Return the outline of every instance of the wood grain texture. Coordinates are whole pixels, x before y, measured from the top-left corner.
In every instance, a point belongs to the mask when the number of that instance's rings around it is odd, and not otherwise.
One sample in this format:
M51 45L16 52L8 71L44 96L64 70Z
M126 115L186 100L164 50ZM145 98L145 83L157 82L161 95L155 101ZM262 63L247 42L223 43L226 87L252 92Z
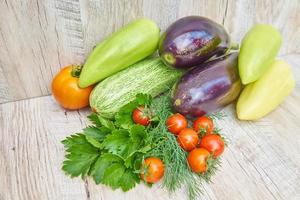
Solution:
M0 106L0 200L80 200L84 199L95 200L99 199L112 200L124 200L153 199L161 200L172 199L179 200L187 198L184 188L171 196L157 184L150 188L142 184L127 193L123 193L119 190L113 191L108 187L101 185L95 185L94 181L90 179L83 181L78 178L70 179L60 170L63 159L64 151L63 145L59 142L70 133L78 132L87 125L86 116L90 110L77 111L69 112L59 107L50 96L2 104ZM282 57L292 65L296 80L296 88L279 108L258 122L244 122L236 120L234 106L227 107L223 111L229 116L223 121L216 122L222 129L222 133L229 139L230 143L222 157L222 166L213 179L213 183L204 185L203 194L197 199L222 200L230 199L234 200L245 199L253 200L268 199L284 199L295 200L300 198L300 147L300 105L300 60L298 55L290 55Z
M248 0L218 0L214 1L196 0L126 0L122 1L116 0L33 0L22 1L16 0L2 0L0 4L0 103L51 94L50 84L53 77L59 70L63 66L71 64L82 64L95 45L123 25L137 18L148 17L156 21L163 31L171 23L178 18L189 15L202 15L210 18L224 25L231 35L234 41L239 42L248 29L255 23L269 23L279 28L284 38L284 42L280 54L282 55L300 52L300 0L270 0L264 1L256 0L252 1Z
M0 187L0 199L3 200L29 199L27 200L58 199L86 199L86 194L84 184L78 179L66 179L65 175L60 170L63 157L63 148L59 142L64 138L66 132L78 130L82 127L78 113L68 113L56 106L51 97L37 98L39 99L21 101L2 105L0 109L0 131L1 135L0 142L0 174L1 178ZM70 127L64 124L72 124Z
M61 66L82 61L84 57L82 49L81 29L80 10L79 3L76 1L47 0L43 1L36 0L24 1L13 0L11 1L0 1L0 34L0 68L1 78L0 82L1 90L0 102L3 102L50 94L50 83L54 74L59 70Z
M244 0L240 0L236 1L232 0L228 0L227 12L224 23L225 26L231 35L232 39L239 42L252 25L258 23L264 23L271 24L279 29L283 37L283 43L280 52L281 55L286 54L296 53L296 52L300 53L300 29L296 27L300 27L300 1L298 0L283 1L277 0L267 0L263 1L257 0L250 1Z

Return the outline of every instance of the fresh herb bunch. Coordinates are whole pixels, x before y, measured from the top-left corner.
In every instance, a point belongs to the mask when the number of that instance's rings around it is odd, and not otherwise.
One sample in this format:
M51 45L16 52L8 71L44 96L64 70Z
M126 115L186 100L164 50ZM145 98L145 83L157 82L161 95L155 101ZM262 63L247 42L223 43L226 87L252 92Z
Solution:
M126 192L141 181L139 176L142 163L145 158L154 156L159 158L164 162L165 171L162 185L171 193L177 189L183 187L187 189L190 199L194 199L201 194L201 186L205 180L208 183L220 164L220 159L209 158L207 164L207 172L203 174L196 174L191 171L187 161L187 152L180 147L174 135L168 131L165 123L167 119L172 113L170 102L170 94L168 93L152 100L151 96L143 94L138 94L135 100L122 107L120 111L115 115L115 120L108 120L94 113L88 116L93 125L84 128L82 133L78 133L70 136L62 141L66 150L66 154L62 169L72 177L80 176L83 178L91 175L97 184L101 183L109 186L113 189L119 188ZM132 111L139 106L145 106L152 116L150 126L146 127L135 124L132 119ZM219 134L219 129L216 129L216 133Z
M62 141L66 150L66 154L62 169L72 177L80 176L83 178L87 175L92 176L97 184L101 183L109 186L113 189L121 188L123 191L127 191L135 186L140 181L139 172L144 155L151 149L150 137L148 132L143 126L134 124L131 118L131 113L137 106L144 105L148 105L151 100L151 96L139 94L136 99L122 108L118 114L115 121L111 121L93 113L87 117L94 124L83 129L83 133L78 133L70 136Z

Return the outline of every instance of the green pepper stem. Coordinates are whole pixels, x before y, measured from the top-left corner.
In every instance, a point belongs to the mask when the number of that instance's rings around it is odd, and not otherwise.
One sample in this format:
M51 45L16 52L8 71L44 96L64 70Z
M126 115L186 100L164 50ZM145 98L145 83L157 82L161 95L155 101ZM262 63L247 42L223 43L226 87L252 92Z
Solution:
M239 48L239 43L231 42L230 46L230 50L238 50Z
M72 68L71 75L74 77L79 78L82 68L82 66L80 65L73 65Z

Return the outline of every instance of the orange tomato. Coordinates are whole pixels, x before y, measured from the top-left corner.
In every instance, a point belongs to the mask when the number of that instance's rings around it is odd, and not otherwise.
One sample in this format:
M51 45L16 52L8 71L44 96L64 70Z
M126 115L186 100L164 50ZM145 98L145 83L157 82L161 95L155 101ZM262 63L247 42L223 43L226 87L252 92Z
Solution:
M202 135L211 134L214 128L214 125L212 119L208 118L210 117L203 116L198 118L194 121L194 127L193 127L196 132L201 134Z
M78 75L76 77L76 73L80 72L80 67L71 65L64 68L56 75L52 81L51 89L52 87L52 93L58 103L63 107L70 110L79 109L85 107L89 105L89 96L94 86L90 86L86 88L80 88L78 85L79 80Z
M187 127L188 123L186 118L182 115L178 113L172 115L167 119L166 124L169 132L170 132L176 135L180 133L179 132Z
M197 145L199 141L198 135L194 130L189 128L182 129L178 136L177 139L178 142L183 149L187 151L191 151L192 149L196 148Z
M203 173L207 171L207 160L210 155L209 151L203 148L195 148L195 149L191 151L188 155L187 159L190 167L193 172L199 173Z
M220 135L212 134L210 134L203 137L200 142L200 147L207 149L213 156L215 158L219 157L224 151L224 149L225 145L223 140Z
M140 176L141 176L141 179L149 183L155 183L157 182L163 177L164 173L164 167L163 163L160 158L154 157L150 157L146 159L145 159L143 164Z

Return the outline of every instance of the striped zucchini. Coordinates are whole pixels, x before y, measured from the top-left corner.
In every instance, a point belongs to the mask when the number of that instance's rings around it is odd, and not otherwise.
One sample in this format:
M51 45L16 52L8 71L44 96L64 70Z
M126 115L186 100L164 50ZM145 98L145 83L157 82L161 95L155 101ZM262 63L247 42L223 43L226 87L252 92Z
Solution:
M176 69L171 68L163 64L160 58L152 58L143 60L122 71L115 74L101 82L94 88L90 96L90 106L98 113L102 116L108 118L113 118L120 108L131 101L135 98L136 94L141 93L149 94L154 97L164 92L172 87L172 86L179 78L183 73L183 71Z

